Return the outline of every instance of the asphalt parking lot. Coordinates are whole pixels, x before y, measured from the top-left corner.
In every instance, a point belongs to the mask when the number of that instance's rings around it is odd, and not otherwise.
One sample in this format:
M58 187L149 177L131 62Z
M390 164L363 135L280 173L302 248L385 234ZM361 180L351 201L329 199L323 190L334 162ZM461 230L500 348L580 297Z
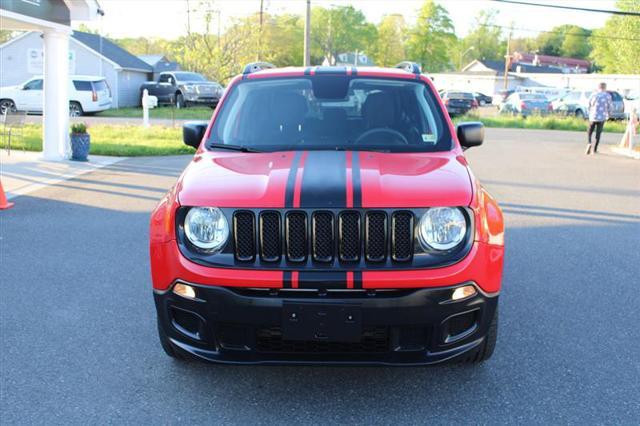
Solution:
M502 204L507 220L507 250L498 345L493 358L482 366L450 366L430 368L238 367L176 362L165 356L157 342L155 315L150 286L147 238L149 212L188 162L188 157L130 159L13 200L17 206L0 214L2 296L0 300L1 376L0 424L63 423L233 423L256 424L289 423L588 423L637 424L640 418L640 330L638 326L640 271L640 162L605 153L590 158L583 154L583 133L509 130L488 130L485 146L467 152L475 173ZM618 135L606 135L605 142L617 142Z

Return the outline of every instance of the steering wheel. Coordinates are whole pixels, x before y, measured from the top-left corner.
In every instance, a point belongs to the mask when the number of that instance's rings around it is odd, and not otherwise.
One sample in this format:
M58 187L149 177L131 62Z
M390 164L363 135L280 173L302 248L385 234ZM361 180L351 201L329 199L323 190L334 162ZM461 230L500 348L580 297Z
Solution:
M354 143L357 144L361 143L367 138L376 133L384 133L389 134L396 137L396 140L398 140L403 144L409 144L407 138L400 132L390 128L386 128L380 127L378 128L373 128L368 130L363 133L356 139Z

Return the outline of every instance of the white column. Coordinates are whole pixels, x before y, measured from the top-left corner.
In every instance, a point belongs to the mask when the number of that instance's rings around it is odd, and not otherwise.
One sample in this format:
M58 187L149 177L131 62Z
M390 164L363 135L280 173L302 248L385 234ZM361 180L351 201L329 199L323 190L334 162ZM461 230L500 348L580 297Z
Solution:
M43 158L49 160L62 160L69 157L69 95L68 91L69 69L69 44L70 32L55 30L44 30L44 99L43 122Z

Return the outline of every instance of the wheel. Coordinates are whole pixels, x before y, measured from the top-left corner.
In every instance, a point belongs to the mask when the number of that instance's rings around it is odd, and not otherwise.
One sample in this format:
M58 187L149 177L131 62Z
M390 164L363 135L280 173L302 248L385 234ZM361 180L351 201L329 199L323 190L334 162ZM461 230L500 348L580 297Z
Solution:
M170 357L182 361L186 358L180 353L179 353L171 342L163 328L160 320L158 317L157 322L157 326L159 338L162 347L165 353Z
M16 111L16 107L14 102L10 99L4 99L0 100L0 114L4 114L8 112L14 112Z
M577 109L574 114L576 118L581 118L585 119L586 118L584 113L579 109Z
M184 108L185 106L184 98L182 94L178 93L176 96L175 100L176 104L176 108L179 109Z
M483 342L476 351L463 361L472 364L480 363L490 359L495 349L498 331L498 321L499 313L497 305L491 324Z
M81 105L78 102L72 101L69 104L69 116L72 117L78 117L82 115L83 114L83 110Z

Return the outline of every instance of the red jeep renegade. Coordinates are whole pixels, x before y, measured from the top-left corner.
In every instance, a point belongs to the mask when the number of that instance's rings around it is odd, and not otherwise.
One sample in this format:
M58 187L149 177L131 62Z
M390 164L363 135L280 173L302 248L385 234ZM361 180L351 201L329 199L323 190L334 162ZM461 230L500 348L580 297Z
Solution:
M484 131L481 123L462 123L455 129L432 83L413 63L403 63L394 69L321 67L275 69L267 63L254 63L231 82L210 122L191 122L184 125L184 142L198 149L192 161L152 214L150 240L151 269L161 345L170 357L190 357L222 363L429 364L450 360L477 362L489 359L495 347L504 249L502 210L472 174L462 150L482 144Z

